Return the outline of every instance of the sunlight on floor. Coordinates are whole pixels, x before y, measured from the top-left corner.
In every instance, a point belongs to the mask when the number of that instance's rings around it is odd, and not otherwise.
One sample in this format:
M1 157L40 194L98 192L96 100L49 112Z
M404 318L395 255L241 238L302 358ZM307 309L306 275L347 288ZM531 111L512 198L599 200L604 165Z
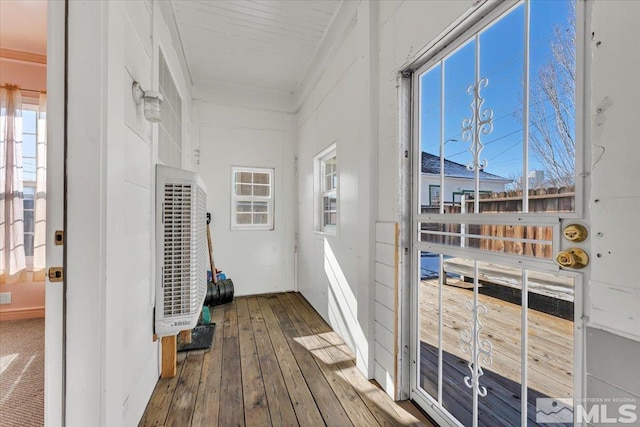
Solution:
M23 377L28 371L35 358L36 357L32 355L28 360L24 366L22 370L18 376L9 387L7 391L0 397L0 404L1 404L8 400L12 396L12 392L21 381ZM20 354L15 354L14 360L15 358Z
M18 353L13 353L15 354L11 354L4 356L0 357L0 374L2 374L19 355Z

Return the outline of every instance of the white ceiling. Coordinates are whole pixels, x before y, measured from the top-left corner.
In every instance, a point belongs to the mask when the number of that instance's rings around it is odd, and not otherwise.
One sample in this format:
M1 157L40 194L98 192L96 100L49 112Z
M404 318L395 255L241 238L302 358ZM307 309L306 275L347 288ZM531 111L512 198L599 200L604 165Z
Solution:
M46 55L47 17L47 0L0 0L0 48L43 55Z
M171 4L193 83L196 90L213 84L292 94L302 80L315 53L343 0L231 0L197 1L172 0Z

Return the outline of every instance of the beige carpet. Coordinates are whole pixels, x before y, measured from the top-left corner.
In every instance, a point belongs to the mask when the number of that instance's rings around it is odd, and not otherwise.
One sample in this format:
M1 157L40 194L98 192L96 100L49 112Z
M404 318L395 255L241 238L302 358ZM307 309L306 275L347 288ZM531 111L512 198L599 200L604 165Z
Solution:
M37 319L6 321L0 322L0 427L27 427L44 425L44 319Z

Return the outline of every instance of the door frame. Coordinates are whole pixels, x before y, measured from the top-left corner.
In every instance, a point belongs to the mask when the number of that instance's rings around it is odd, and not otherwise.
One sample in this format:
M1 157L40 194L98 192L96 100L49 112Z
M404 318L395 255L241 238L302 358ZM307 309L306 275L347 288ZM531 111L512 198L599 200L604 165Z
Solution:
M65 167L66 135L66 30L67 0L63 1L48 1L47 6L47 173L46 248L46 267L63 266L66 272L65 253L65 245L55 245L55 230L65 230ZM53 283L46 278L45 297L45 369L44 418L47 426L57 427L65 425L65 388L66 366L65 360L66 336L66 281Z
M404 253L400 271L401 286L399 290L399 310L397 314L401 327L397 339L399 350L400 390L396 397L402 399L414 399L414 389L415 381L412 367L415 362L415 339L417 335L416 324L413 320L417 305L417 285L419 281L414 273L419 267L419 250L414 245L414 237L417 233L415 220L419 183L415 179L419 161L416 154L419 150L414 145L417 124L414 103L415 99L414 74L427 64L452 51L450 44L466 44L466 36L488 25L496 18L523 1L521 0L506 0L502 2L486 0L464 14L424 48L398 72L399 144L405 155L401 165L400 193L405 201L401 205L401 220L402 228L400 246ZM554 222L561 227L570 221L589 222L587 202L589 189L588 176L587 142L589 134L588 117L585 113L588 109L586 82L589 76L588 37L587 30L591 0L576 0L576 53L575 136L576 140L575 189L575 212L547 216L548 222ZM574 402L586 395L586 362L585 358L586 326L589 318L588 285L590 276L588 267L578 272L551 269L543 263L534 262L523 269L538 269L571 277L575 279L574 316ZM427 412L439 425L458 425L447 418L432 401L422 402L433 409ZM521 220L522 214L502 215L500 220L486 218L487 223ZM554 250L562 250L570 245L557 237L553 242ZM440 214L437 219L446 222L448 214ZM488 258L503 260L499 255L489 254Z

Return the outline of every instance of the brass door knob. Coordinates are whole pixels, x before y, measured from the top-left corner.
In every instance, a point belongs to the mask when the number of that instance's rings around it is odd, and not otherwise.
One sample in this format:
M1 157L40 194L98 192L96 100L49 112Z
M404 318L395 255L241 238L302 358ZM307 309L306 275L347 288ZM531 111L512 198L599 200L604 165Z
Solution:
M580 269L585 267L589 263L589 259L587 253L583 250L579 248L572 248L565 251L559 252L556 256L556 262L562 267L576 269Z
M570 224L563 229L563 235L568 241L575 242L581 242L587 239L588 234L587 230L583 225L579 224Z

